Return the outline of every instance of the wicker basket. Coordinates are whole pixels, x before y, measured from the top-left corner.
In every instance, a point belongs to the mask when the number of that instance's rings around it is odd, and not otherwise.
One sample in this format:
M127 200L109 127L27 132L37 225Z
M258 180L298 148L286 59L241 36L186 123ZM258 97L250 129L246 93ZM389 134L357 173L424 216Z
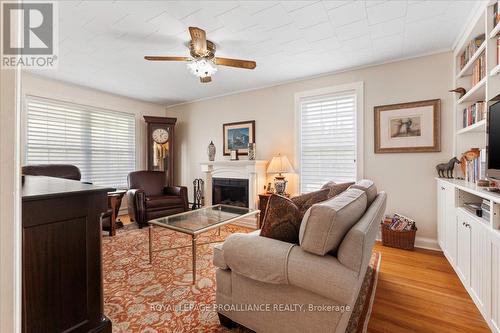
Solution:
M396 248L408 250L413 250L415 241L416 233L417 229L410 230L404 231L391 230L389 224L382 222L381 225L382 241L383 245Z

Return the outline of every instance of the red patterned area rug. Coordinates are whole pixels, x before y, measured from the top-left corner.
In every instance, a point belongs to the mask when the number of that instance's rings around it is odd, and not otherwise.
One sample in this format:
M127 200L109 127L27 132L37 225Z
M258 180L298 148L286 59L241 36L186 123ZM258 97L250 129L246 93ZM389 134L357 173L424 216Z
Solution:
M103 236L104 299L105 313L112 321L114 333L131 332L160 333L167 332L229 332L219 324L217 313L208 307L215 302L215 268L212 263L213 246L218 243L202 244L204 243L221 241L231 234L237 232L248 232L252 230L230 225L222 227L220 237L215 230L198 236L197 281L195 285L191 285L191 241L189 236L161 228L154 228L153 257L153 264L149 265L148 246L148 229L137 229L132 225L127 225L113 237ZM375 291L380 254L374 253L349 324L347 333L365 332ZM238 328L239 332L249 330ZM175 247L178 249L168 250Z

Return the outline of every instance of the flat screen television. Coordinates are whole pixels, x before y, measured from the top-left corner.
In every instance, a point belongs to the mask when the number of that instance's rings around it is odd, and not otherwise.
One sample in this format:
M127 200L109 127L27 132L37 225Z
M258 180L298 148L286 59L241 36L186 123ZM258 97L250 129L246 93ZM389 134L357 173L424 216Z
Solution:
M500 102L497 102L489 107L488 116L488 142L487 165L487 177L498 179L500 180Z

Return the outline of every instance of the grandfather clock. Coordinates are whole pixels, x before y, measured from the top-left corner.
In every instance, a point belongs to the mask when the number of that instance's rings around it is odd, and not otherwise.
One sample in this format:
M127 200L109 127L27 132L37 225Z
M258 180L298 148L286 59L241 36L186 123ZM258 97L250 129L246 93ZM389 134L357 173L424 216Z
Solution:
M164 171L166 174L166 185L173 185L173 179L174 175L173 171L174 141L174 129L177 119L175 118L165 117L143 116L147 124L147 162L148 170L157 171Z

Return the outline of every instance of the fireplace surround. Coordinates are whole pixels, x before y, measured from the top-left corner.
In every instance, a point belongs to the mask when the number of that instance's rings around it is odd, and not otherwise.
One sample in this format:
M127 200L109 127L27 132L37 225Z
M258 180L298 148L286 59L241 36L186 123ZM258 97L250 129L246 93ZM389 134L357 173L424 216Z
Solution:
M251 209L257 209L258 205L258 194L264 191L266 183L266 171L267 161L263 160L243 160L233 161L225 160L223 161L213 161L201 163L201 170L204 176L203 177L205 184L204 191L205 205L208 206L216 203L215 193L213 188L215 182L222 178L230 180L235 184L239 181L244 181L248 182L247 199L246 206ZM257 221L247 222L243 221L237 224L257 228Z

